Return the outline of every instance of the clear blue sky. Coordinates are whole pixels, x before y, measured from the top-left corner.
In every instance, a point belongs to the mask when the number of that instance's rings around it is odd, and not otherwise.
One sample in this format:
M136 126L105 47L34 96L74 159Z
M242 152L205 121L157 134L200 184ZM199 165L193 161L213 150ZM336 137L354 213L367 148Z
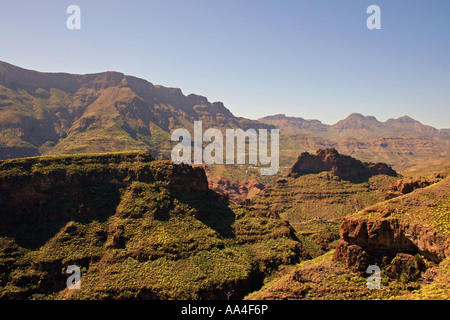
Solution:
M438 128L450 128L450 0L296 0L162 0L154 1L132 0L39 0L1 0L0 5L0 60L31 69L49 72L92 73L113 70L143 78L155 84L181 88L184 94L194 93L206 96L211 101L221 101L236 115L254 119L271 114L283 113L332 124L354 112L375 116L381 121L406 115ZM67 30L66 25L66 9L71 3L81 7L81 30ZM367 6L375 4L381 8L381 30L367 30Z

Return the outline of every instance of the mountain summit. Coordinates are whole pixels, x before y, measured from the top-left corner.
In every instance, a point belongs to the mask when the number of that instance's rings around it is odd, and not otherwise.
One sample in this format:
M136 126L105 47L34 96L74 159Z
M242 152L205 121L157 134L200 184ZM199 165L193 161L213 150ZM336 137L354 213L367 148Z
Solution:
M321 149L317 151L315 155L305 152L304 152L298 157L297 161L291 169L288 176L295 178L305 174L318 173L324 171L328 171L337 176L343 179L350 180L358 180L370 177L374 175L383 174L390 176L397 176L397 173L389 166L383 163L365 163L352 157L345 155L341 155L335 148L331 148L327 149Z

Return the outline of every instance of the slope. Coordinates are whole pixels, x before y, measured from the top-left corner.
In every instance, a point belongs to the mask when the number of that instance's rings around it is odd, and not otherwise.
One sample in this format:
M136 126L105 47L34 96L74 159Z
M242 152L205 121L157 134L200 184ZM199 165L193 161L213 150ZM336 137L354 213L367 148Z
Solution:
M265 276L283 264L292 264L301 258L302 250L289 225L274 214L257 213L227 202L226 197L209 190L204 169L183 165L174 165L168 161L156 161L149 153L130 152L123 153L70 156L52 156L0 161L0 217L2 221L0 232L0 298L5 299L215 299L239 298L258 287ZM81 290L66 289L67 267L75 264L81 268Z
M406 195L382 202L343 219L340 229L341 240L336 248L315 259L305 261L294 267L288 267L282 271L260 290L246 297L250 299L450 299L450 284L448 275L450 271L449 249L450 239L450 204L449 189L450 179L447 171L440 174L443 178L438 182L425 188L417 189ZM371 289L367 286L369 273L366 272L369 265L376 265L381 269L379 289Z
M0 159L6 159L43 154L56 154L142 150L149 150L159 158L169 158L171 146L170 135L171 131L180 127L192 130L194 120L202 120L205 127L256 129L273 127L248 119L236 117L220 102L211 103L205 97L192 94L185 96L180 89L154 85L147 81L117 72L106 72L97 74L79 75L60 73L43 73L23 69L0 61Z
M362 163L356 159L337 153L335 149L317 150L316 155L301 154L289 172L296 172L295 176L291 174L277 180L276 184L267 187L248 201L247 205L254 210L264 210L278 214L290 223L295 230L297 235L311 256L318 256L331 249L334 240L338 239L338 233L339 219L385 199L389 192L389 185L398 179L396 175L376 174L363 177L360 176ZM330 159L330 169L324 168L322 160L325 158ZM300 174L300 169L304 169L306 164L310 171ZM338 173L344 173L343 178L339 177ZM336 168L333 174L331 167Z

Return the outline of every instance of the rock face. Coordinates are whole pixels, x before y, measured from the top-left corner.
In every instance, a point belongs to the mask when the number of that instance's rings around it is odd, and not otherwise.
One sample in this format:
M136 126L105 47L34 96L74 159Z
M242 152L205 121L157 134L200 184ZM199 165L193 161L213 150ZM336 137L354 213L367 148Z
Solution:
M340 233L341 239L351 245L357 245L369 250L378 249L385 249L397 252L414 253L419 253L431 261L439 262L450 256L450 239L438 234L433 228L423 225L408 223L402 223L394 218L388 218L376 220L363 219L357 219L346 216L341 224Z
M431 180L431 181L425 178L421 177L420 177L416 179L402 179L392 182L389 187L390 190L396 192L396 191L401 193L402 194L406 194L410 193L416 189L426 187L436 182L436 180Z
M340 226L340 241L335 250L334 259L343 263L352 270L364 273L368 265L376 265L381 268L383 273L392 279L409 280L418 280L427 269L434 264L445 263L450 256L450 243L448 217L448 187L450 183L450 178L445 178L425 188L419 188L409 193L367 208L351 216L344 217Z
M210 188L216 192L227 193L231 201L244 201L251 198L256 194L264 189L266 186L254 178L250 178L239 182L228 179L220 175L214 182L210 182Z
M132 152L115 154L74 156L24 159L12 162L8 161L0 162L0 169L3 173L0 177L0 218L2 222L0 226L0 233L14 236L17 232L24 233L19 229L25 226L38 226L35 233L23 238L23 242L32 246L41 244L38 238L45 239L45 233L56 230L49 230L55 226L60 226L74 219L87 219L113 215L121 199L120 188L126 188L135 182L149 182L161 179L166 181L168 190L175 193L182 193L200 192L209 190L206 175L202 168L194 168L187 165L172 165L169 161L155 162L153 157L147 153ZM45 165L44 173L34 169Z
M391 176L397 176L397 174L389 165L382 163L364 163L349 156L339 154L337 150L333 148L327 149L319 149L315 155L305 152L300 155L287 176L295 178L302 175L314 173L319 173L324 171L328 171L341 178L347 180L357 180L367 178L374 175L383 174Z
M71 299L168 299L176 300L199 299L241 299L260 285L264 277L281 265L297 263L302 254L302 246L288 223L275 214L251 211L241 206L229 203L226 198L209 189L204 168L185 165L176 165L169 161L157 161L148 153L129 152L124 153L42 157L0 161L0 299L26 299L30 298ZM82 290L67 290L66 285L68 276L65 272L70 265L80 266L82 273Z

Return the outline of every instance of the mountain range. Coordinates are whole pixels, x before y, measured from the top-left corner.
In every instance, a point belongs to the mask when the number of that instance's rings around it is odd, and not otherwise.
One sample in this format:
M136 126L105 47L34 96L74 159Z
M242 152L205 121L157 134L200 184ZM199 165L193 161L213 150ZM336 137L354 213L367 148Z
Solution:
M258 121L268 124L275 125L278 129L285 134L309 134L322 137L335 137L344 138L353 137L376 138L385 137L416 136L443 137L450 138L448 129L440 130L430 126L422 124L418 121L406 116L395 119L389 119L382 123L372 116L367 116L357 113L353 113L345 119L340 121L333 125L324 124L318 120L306 120L300 117L288 117L283 114L274 115L258 119Z
M220 102L209 102L206 97L194 94L184 95L180 89L155 85L145 80L117 72L109 72L81 75L62 73L46 73L28 70L0 61L0 160L48 154L69 154L91 152L109 152L134 150L149 151L157 158L168 160L172 146L170 139L171 131L180 127L192 130L194 120L203 120L203 127L255 129L279 128L282 136L280 141L281 157L280 162L285 165L291 165L301 151L315 151L320 148L332 147L366 161L382 161L397 167L413 159L450 156L450 129L439 130L421 123L406 116L381 122L374 117L355 113L333 125L326 125L319 121L279 115L270 116L255 120L235 116Z
M364 299L445 299L449 297L450 236L448 187L450 182L450 141L448 129L438 130L407 117L380 122L374 117L354 114L332 126L317 121L278 115L253 120L234 116L223 104L195 94L185 96L180 89L157 86L147 81L116 72L82 75L30 71L0 61L0 239L0 299ZM203 120L203 127L232 128L280 128L280 170L275 176L260 176L258 165L178 165L168 160L172 146L171 131L181 126L191 131L194 120ZM67 288L68 266L78 266L82 275L82 291ZM378 265L383 271L379 290L369 289L368 265Z

